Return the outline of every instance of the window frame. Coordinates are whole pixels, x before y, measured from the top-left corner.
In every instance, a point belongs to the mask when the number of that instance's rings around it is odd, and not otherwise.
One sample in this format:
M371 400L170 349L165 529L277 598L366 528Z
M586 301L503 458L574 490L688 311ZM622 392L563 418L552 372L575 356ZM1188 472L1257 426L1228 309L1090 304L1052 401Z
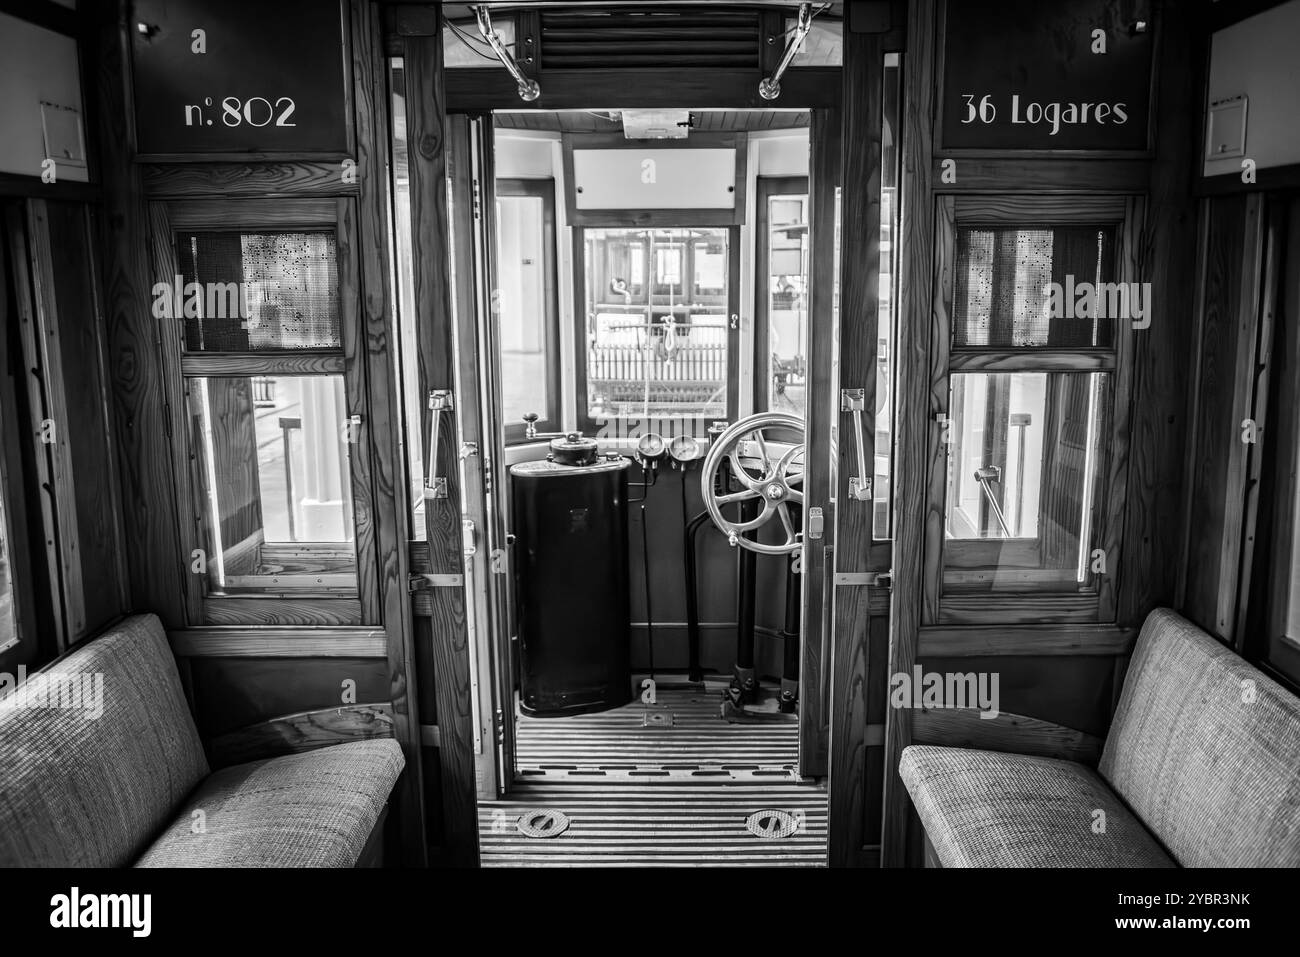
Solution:
M556 183L554 179L497 178L495 182L495 197L537 197L543 201L544 263L544 280L546 292L545 347L547 386L547 399L545 412L535 425L538 432L554 432L560 429L562 418L562 361L560 331L559 276L557 240ZM525 436L526 427L523 423L505 422L503 430L506 447L529 443ZM500 331L498 327L498 344L500 340Z
M629 220L616 225L573 226L574 309L573 328L577 428L584 433L594 434L605 427L590 415L588 392L586 238L588 230L631 229L710 229L726 231L728 246L728 276L725 314L728 318L727 355L727 386L724 419L736 421L739 396L739 350L738 333L741 230L739 226L725 226L704 222L695 222L684 216L684 221L669 225L662 223L648 225ZM666 435L675 424L703 417L675 414L652 417L653 428ZM653 308L655 295L650 270L651 264L647 261L646 287L648 308ZM683 266L688 275L694 276L693 250L684 260ZM643 432L648 424L639 420L629 420L637 422Z
M1139 281L1138 238L1145 206L1139 197L1091 194L1046 196L944 195L936 199L936 299L932 317L931 415L928 430L929 460L922 613L922 625L983 624L1109 623L1115 621L1129 454L1129 399L1132 389L1134 334L1131 322L1117 321L1111 347L1078 349L953 347L951 326L955 299L958 228L973 226L1018 227L1092 225L1115 228L1114 282ZM1074 592L1016 591L965 593L945 589L945 570L957 550L958 567L997 567L978 563L1005 546L974 539L955 549L945 535L949 448L942 433L950 412L952 376L964 373L1110 373L1111 419L1107 433L1109 457L1097 479L1096 500L1104 506L1095 516L1089 549L1102 548L1106 571L1097 575L1095 588Z
M805 220L810 217L811 197L809 193L809 176L758 176L756 181L755 234L755 278L754 373L754 411L766 411L771 408L770 341L770 241L769 204L772 197L802 195L805 201ZM811 274L811 249L809 249L809 274Z
M182 323L161 318L157 330L165 387L165 418L169 422L181 556L186 571L185 606L188 625L351 625L383 623L380 590L375 570L377 541L368 418L356 203L349 198L234 200L215 199L154 201L149 204L154 274L169 278L181 274L174 239L180 231L330 231L335 235L341 346L327 349L262 350L247 353L185 352ZM230 595L209 592L206 574L191 574L191 555L206 548L207 507L202 492L204 485L188 436L188 379L251 377L272 374L291 376L343 376L346 416L361 416L361 434L349 451L357 593L346 597L303 589L280 593Z
M56 648L42 648L36 584L33 580L32 541L28 524L29 516L40 512L33 502L23 465L23 415L18 392L23 364L19 350L19 317L15 308L18 293L9 271L19 252L10 248L7 237L0 236L0 498L3 504L3 517L0 521L0 534L5 536L5 552L9 570L15 643L0 648L0 670L11 671L19 664L30 664L58 652ZM26 574L14 574L15 564L26 565ZM15 556L25 561L16 563Z

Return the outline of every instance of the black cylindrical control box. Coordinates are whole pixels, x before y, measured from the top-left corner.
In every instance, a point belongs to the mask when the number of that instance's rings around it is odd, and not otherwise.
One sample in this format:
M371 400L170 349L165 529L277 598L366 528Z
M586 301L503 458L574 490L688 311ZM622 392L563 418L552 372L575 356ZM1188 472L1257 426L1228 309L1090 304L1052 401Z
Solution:
M632 697L629 638L630 600L627 509L629 460L621 459L585 465L566 465L555 462L528 462L512 466L512 527L521 670L520 679L521 709L528 715L550 716L600 711L628 703Z

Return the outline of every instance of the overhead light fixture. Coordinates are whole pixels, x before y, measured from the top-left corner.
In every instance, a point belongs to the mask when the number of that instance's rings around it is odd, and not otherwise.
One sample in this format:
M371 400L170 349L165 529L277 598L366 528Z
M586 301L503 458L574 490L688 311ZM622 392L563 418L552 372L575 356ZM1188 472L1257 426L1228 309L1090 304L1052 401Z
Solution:
M519 96L526 102L533 102L541 96L540 85L535 81L525 76L499 36L493 28L489 12L485 6L475 7L478 30L501 62L517 82Z
M781 60L772 76L761 81L759 87L759 94L765 100L776 100L780 94L780 80L811 28L812 14L812 4L805 2L800 5L797 23L793 35L789 39Z
M690 125L690 110L625 110L620 113L625 139L676 139L687 138Z

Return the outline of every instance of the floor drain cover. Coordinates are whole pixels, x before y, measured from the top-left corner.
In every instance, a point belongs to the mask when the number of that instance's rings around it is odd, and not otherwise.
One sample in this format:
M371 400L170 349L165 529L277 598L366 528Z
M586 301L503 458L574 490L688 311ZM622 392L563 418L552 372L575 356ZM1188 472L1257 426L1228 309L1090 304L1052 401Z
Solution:
M652 711L646 710L643 715L643 727L672 727L674 723L673 713L668 711Z
M777 809L764 809L750 814L746 819L745 826L750 833L760 838L774 840L789 837L799 830L800 818L788 811Z
M568 828L570 820L563 812L557 810L543 809L525 811L518 817L517 830L526 837L535 838L550 838L558 836Z

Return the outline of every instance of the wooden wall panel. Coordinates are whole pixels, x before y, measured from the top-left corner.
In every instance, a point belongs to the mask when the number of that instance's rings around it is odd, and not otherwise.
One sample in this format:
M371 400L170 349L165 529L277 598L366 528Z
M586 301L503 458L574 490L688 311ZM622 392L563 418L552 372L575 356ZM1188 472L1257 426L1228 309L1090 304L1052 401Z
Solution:
M879 303L884 60L882 35L849 33L844 36L842 193L841 210L839 372L841 388L863 389L865 408L859 419L869 460L860 464L853 435L856 425L853 414L839 410L834 494L836 499L835 570L836 575L831 656L831 726L829 842L829 863L835 867L861 864L868 785L866 744L869 682L882 680L869 672L869 640L871 632L871 574L887 572L887 558L882 548L873 556L874 497L859 502L848 491L852 476L874 481ZM865 463L868 475L860 475Z
M125 548L130 580L130 607L157 613L167 628L185 625L185 570L172 503L175 487L169 438L170 403L181 398L167 394L151 312L148 221L139 167L133 163L134 135L130 95L129 4L120 1L100 26L98 40L97 112L103 192L104 310L107 325L113 395L113 434L120 456L123 525L129 531Z
M903 136L901 163L898 334L895 350L898 381L894 473L898 476L893 495L894 522L893 581L887 675L910 671L915 663L921 617L924 504L917 492L924 484L929 457L929 424L934 414L929 393L930 331L934 290L932 276L934 245L931 181L935 88L933 72L936 56L935 0L920 0L909 8L907 52L904 57ZM889 708L885 720L883 815L881 834L881 866L902 866L906 861L910 804L897 770L902 750L911 740L911 713L905 709Z
M1184 453L1189 427L1188 385L1196 282L1196 207L1191 195L1192 162L1198 135L1196 112L1187 106L1202 99L1198 79L1201 49L1196 37L1194 11L1176 0L1161 0L1154 9L1159 31L1156 62L1155 151L1150 166L1145 232L1139 254L1141 277L1153 284L1151 327L1137 332L1131 408L1129 494L1122 537L1122 572L1117 599L1117 622L1124 626L1139 626L1152 608L1174 603L1183 538L1180 505L1184 498Z

